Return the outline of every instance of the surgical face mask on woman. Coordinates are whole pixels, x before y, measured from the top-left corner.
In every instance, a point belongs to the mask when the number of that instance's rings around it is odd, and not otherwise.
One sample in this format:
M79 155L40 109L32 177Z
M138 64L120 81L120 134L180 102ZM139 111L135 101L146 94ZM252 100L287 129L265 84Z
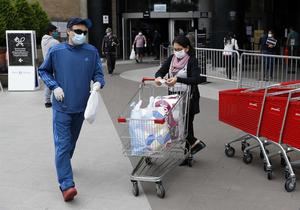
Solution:
M107 36L110 36L112 33L111 32L107 32Z
M80 34L74 33L74 36L71 38L74 45L80 45L84 44L86 40L86 36L82 33Z
M186 55L186 51L185 53L184 49L183 49L179 51L174 51L175 56L179 59L181 59Z
M143 34L140 32L137 34L141 36Z
M268 37L273 37L272 33L268 33Z
M59 32L58 31L54 31L53 33L52 31L52 37L56 39L60 38L59 37Z

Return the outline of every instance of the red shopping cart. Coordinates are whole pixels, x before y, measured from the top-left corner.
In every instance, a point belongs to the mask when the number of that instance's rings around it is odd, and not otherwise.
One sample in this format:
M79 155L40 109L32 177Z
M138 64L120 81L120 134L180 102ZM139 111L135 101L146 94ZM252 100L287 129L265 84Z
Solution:
M268 151L264 148L269 144L275 144L280 150L274 154L280 154L282 163L286 163L286 170L288 174L285 186L286 190L290 191L294 190L296 185L295 176L285 150L282 145L293 143L293 147L299 148L300 137L295 128L299 127L299 118L297 113L300 108L299 103L300 89L288 87L292 85L300 84L300 81L293 81L269 86L269 87L254 89L240 89L220 91L219 100L219 120L239 129L243 131L247 134L237 139L232 141L225 145L225 154L229 157L234 156L235 150L230 145L235 142L242 141L242 149L244 153L243 159L245 163L251 163L253 157L249 150L260 146L261 152L261 157L264 158L264 168L268 175L268 179L272 178L272 168L269 158L275 155L267 155ZM258 145L251 146L246 142L251 139L258 141Z

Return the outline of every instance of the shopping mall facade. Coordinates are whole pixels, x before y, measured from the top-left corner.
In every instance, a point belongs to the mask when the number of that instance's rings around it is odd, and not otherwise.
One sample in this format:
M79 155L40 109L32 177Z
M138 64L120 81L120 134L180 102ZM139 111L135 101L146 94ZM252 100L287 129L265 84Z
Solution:
M257 48L258 40L264 30L272 29L281 44L285 43L284 42L288 27L293 26L299 33L300 29L300 14L297 9L300 9L300 1L284 0L286 1L270 0L172 0L113 0L109 1L105 0L40 0L42 5L49 15L52 21L62 25L70 17L75 16L88 17L93 21L94 25L89 34L89 39L91 43L99 47L106 28L111 27L118 36L121 42L119 51L119 55L124 57L128 56L131 44L134 37L137 32L142 31L150 40L154 30L158 30L162 37L162 43L166 44L171 42L174 37L180 33L187 33L195 30L199 33L205 34L207 40L206 44L215 48L221 48L224 35L230 31L235 34L242 48L249 49Z

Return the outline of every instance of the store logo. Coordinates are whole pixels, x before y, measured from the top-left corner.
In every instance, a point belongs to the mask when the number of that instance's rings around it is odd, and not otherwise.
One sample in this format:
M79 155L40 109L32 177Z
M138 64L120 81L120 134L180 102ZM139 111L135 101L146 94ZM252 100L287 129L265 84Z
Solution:
M13 40L16 42L16 47L20 46L20 44L23 48L24 47L24 43L23 42L25 41L25 37L20 37L22 38L17 37Z

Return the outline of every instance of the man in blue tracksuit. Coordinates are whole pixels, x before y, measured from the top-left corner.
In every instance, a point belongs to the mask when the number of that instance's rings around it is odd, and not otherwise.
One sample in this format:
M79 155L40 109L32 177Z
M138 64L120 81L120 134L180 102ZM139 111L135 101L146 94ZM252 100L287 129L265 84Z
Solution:
M98 90L103 87L105 83L102 69L102 65L96 48L89 44L85 43L88 30L92 25L90 19L72 18L67 22L67 30L68 38L67 42L56 45L51 48L45 60L38 70L40 76L45 83L54 94L53 107L53 130L55 149L55 161L58 180L65 201L69 201L73 200L77 193L73 179L71 161L84 118L84 113L90 93L90 83L93 79L93 89Z

